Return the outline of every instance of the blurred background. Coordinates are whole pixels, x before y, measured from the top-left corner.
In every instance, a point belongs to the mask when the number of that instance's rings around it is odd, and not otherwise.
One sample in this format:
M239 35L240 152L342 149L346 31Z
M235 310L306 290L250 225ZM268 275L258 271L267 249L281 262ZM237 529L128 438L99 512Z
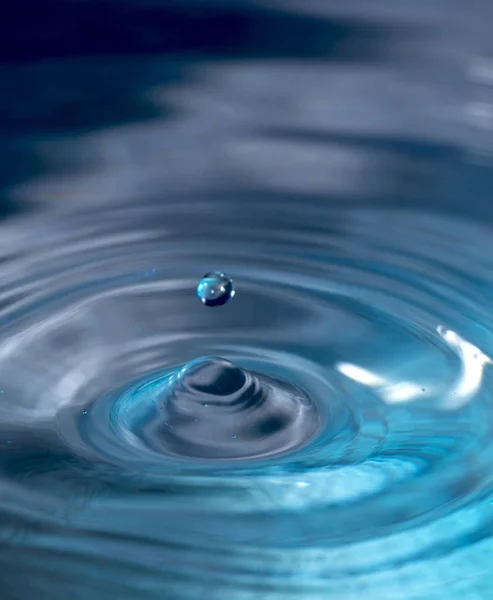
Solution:
M371 202L437 206L493 218L491 195L493 148L493 42L491 36L493 5L487 0L474 0L466 5L459 0L416 0L412 2L384 0L120 0L44 0L38 3L21 0L4 6L0 23L0 157L1 213L4 219L28 211L69 211L74 208L153 201L166 202L166 194L194 195L225 194L230 207L250 194L323 198L330 202Z

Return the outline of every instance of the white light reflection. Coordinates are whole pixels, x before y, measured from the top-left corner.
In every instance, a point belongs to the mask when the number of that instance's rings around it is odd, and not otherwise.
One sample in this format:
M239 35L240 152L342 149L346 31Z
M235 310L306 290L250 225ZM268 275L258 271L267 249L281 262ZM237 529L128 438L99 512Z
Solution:
M490 358L475 346L465 340L452 330L447 330L442 326L438 326L437 331L444 341L454 350L461 360L461 366L459 375L441 403L442 409L453 410L459 408L467 404L474 396L479 389L483 380L484 366L493 362ZM353 364L344 362L340 362L335 365L336 370L354 381L375 389L386 404L407 403L423 397L423 392L430 389L429 384L419 384L406 381L393 381L368 370Z
M443 407L447 409L454 409L462 407L469 402L480 387L482 382L484 370L484 366L492 362L490 358L473 345L462 338L456 333L450 330L446 330L443 326L438 326L437 330L440 336L454 349L461 359L461 372L450 392L444 399L443 403Z
M336 369L345 376L357 382L370 387L378 387L383 386L387 383L385 379L367 370L350 363L340 362L336 364Z
M336 369L341 373L352 380L362 384L376 389L383 400L389 404L393 404L407 402L414 400L418 396L423 396L423 386L419 386L410 382L393 382L374 373L350 363L341 362L336 364Z

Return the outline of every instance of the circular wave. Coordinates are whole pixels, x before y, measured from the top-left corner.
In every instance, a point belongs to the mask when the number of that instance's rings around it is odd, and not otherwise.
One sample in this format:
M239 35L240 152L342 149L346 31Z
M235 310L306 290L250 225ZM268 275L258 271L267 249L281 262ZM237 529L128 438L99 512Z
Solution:
M288 451L300 445L315 432L318 420L316 412L302 392L286 383L244 370L223 359L207 357L190 362L180 369L133 387L116 397L110 396L102 405L96 404L83 427L89 441L98 446L100 436L91 439L94 432L99 430L94 421L112 424L107 433L112 437L116 436L123 447L113 459L120 460L126 449L131 448L133 452L149 454L149 461L161 462L165 458L189 458L201 460L242 459L268 456Z
M34 590L43 597L142 598L326 598L353 599L365 593L380 598L424 598L457 598L491 584L487 559L491 551L493 426L491 364L493 342L491 236L487 229L449 216L385 210L348 210L307 203L302 208L283 202L284 226L270 227L280 213L272 203L251 204L242 219L229 213L227 202L187 204L187 218L176 204L123 207L99 215L73 215L57 228L43 220L19 222L10 239L0 240L0 468L0 582L12 599ZM221 268L235 279L237 293L234 301L211 311L196 301L196 285L202 273ZM208 240L199 236L207 226Z

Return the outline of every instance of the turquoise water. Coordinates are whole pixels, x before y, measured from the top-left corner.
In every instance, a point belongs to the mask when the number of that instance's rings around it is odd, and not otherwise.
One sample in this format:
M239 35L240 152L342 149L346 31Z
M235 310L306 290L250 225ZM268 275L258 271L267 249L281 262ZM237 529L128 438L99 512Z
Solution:
M489 4L477 3L466 13L458 3L420 2L403 10L379 0L369 9L361 4L272 2L258 3L183 9L169 3L96 7L89 2L49 4L43 36L37 28L23 45L20 28L3 35L2 102L0 260L0 599L111 600L354 600L365 596L381 600L484 600L492 597L493 581L493 310L493 138L490 120L493 95ZM196 288L205 272L227 273L224 304L204 307ZM65 28L57 29L54 15L63 5ZM100 33L100 21L115 24L110 36Z
M293 244L288 230L277 229L275 239L263 204L253 204L258 241L249 243L250 229L237 228L224 212L216 237L229 249L220 262L238 281L236 298L225 306L209 309L196 302L195 285L204 265L218 262L222 249L180 229L171 205L140 205L140 227L125 209L104 220L104 229L83 229L83 216L59 221L58 234L34 235L42 220L28 221L37 248L4 262L2 296L10 301L2 311L2 384L0 441L2 472L2 583L15 599L35 589L43 597L143 597L196 598L202 588L209 597L326 598L354 598L363 591L381 598L455 598L469 590L470 597L486 597L490 576L491 538L492 383L491 236L486 226L450 216L385 208L357 209L305 203L296 225L317 226L318 236L300 235ZM321 209L328 227L320 226Z

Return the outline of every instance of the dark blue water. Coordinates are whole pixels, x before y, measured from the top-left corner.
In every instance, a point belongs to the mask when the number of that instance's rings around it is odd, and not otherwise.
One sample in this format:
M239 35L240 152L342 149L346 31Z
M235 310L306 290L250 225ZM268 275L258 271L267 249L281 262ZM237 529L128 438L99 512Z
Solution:
M381 0L110 2L49 0L36 4L20 1L5 9L0 26L0 600L199 600L356 600L482 600L491 598L493 583L493 80L492 7L487 1L431 0L404 4ZM208 307L196 299L199 280L213 270L234 279L235 297Z

